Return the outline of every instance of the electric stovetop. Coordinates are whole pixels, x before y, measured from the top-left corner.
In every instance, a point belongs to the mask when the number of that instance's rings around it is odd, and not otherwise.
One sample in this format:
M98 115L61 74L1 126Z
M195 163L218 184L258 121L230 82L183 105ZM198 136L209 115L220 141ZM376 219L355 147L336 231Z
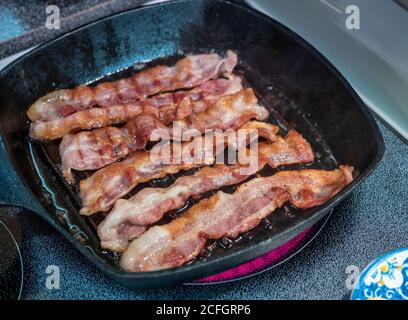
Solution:
M309 0L305 1L285 0L245 0L249 4L287 26L304 38L328 58L343 74L362 98L367 105L406 140L408 139L408 39L406 30L408 30L408 0L393 1L347 0Z

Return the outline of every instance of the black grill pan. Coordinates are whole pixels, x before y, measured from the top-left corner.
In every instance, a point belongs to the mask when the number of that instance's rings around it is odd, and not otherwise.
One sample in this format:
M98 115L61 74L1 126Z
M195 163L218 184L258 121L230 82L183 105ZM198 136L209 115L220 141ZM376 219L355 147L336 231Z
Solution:
M322 218L371 173L383 155L383 141L372 115L342 76L325 58L298 36L278 23L244 5L218 0L181 0L137 9L108 17L67 34L32 51L3 70L0 75L0 128L3 141L14 170L10 175L17 175L24 185L22 191L24 202L15 204L27 207L36 212L58 230L89 260L105 273L128 287L155 287L172 285L211 275L247 261L279 246ZM25 112L30 104L43 95L58 88L69 88L81 84L116 78L130 74L132 65L171 63L184 54L211 52L225 53L229 49L236 50L240 59L237 71L245 77L246 84L254 88L262 104L271 111L270 121L279 124L282 135L290 128L296 128L313 146L317 160L313 165L284 167L279 169L317 168L332 169L341 164L349 164L355 167L355 180L345 189L324 205L310 210L298 210L288 205L276 211L256 228L234 240L225 238L209 244L204 253L192 263L177 268L155 272L129 273L119 269L116 256L100 250L94 227L102 217L85 218L78 215L80 205L76 189L65 184L58 166L57 143L39 144L28 140L28 119ZM148 183L152 186L169 185L176 176ZM271 175L277 170L263 170L260 175ZM170 213L166 219L175 218L182 211Z

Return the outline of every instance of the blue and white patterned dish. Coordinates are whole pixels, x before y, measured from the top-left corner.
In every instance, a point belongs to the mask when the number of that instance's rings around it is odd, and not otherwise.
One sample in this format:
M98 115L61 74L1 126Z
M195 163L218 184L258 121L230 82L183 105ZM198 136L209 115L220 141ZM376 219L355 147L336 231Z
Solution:
M407 248L394 251L382 256L374 261L367 267L363 271L352 293L351 298L353 300L372 300L376 299L391 300L408 300L408 248Z

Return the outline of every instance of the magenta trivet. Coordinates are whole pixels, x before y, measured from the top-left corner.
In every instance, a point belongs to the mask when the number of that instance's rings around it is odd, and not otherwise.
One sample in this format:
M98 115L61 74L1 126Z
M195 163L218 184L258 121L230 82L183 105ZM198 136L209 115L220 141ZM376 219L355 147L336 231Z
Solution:
M317 226L312 226L279 247L255 259L236 267L212 276L211 276L194 281L195 284L221 282L235 279L245 277L271 267L280 262L292 254L297 249L308 240L316 233Z

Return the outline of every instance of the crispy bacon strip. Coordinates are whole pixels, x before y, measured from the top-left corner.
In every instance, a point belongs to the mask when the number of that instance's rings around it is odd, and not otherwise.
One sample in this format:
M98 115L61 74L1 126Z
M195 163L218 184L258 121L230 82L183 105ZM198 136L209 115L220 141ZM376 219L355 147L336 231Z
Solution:
M162 94L149 99L123 104L113 104L103 108L93 108L76 112L63 118L49 121L36 121L31 124L29 134L32 139L47 140L57 139L72 131L87 130L123 123L143 113L147 113L152 114L165 123L169 123L174 120L181 119L196 112L201 112L211 105L220 97L225 95L234 93L242 89L241 81L239 77L232 75L228 75L229 79L220 79L208 81L190 91L182 91Z
M36 101L28 110L27 115L31 121L49 121L65 117L76 112L90 108L97 105L103 107L107 107L113 104L123 104L135 101L162 92L172 91L185 88L192 88L201 84L208 80L215 78L219 75L226 72L232 72L237 63L237 55L229 50L225 59L216 54L206 54L189 56L179 61L172 67L164 66L157 66L135 74L131 77L122 79L112 82L105 82L93 87L83 85L72 89L62 89L50 93Z
M146 144L150 139L152 132L157 129L162 129L169 137L172 136L173 130L165 125L152 115L143 114L131 120L122 128L108 127L95 130L65 135L60 145L60 154L63 173L69 183L73 181L71 169L80 170L93 170L98 169L126 156L133 151L144 148ZM191 129L196 129L195 134L203 133L209 129L236 129L240 127L249 120L254 117L254 110L253 106L245 101L240 99L246 93L238 93L231 95L223 96L205 111L198 114L194 114L177 122L178 132L180 136ZM263 118L267 116L264 108L260 107L258 118ZM248 97L252 94L246 89Z
M151 271L170 268L179 266L195 258L202 251L207 239L218 239L225 236L234 238L258 225L261 220L288 201L293 205L303 209L318 206L326 202L351 182L353 168L348 166L340 166L338 170L330 171L317 170L283 171L270 177L256 178L242 185L232 194L220 192L208 199L202 201L195 205L180 217L167 224L153 227L131 243L123 255L120 262L123 269L134 272Z
M96 212L109 210L116 200L127 194L130 191L138 184L153 179L161 178L169 174L204 165L212 164L214 161L214 151L222 150L226 144L231 132L218 132L213 133L214 144L206 144L200 148L199 154L195 154L194 150L197 145L203 143L201 136L197 137L189 142L182 143L180 147L182 155L187 155L192 154L196 159L201 158L199 161L178 162L174 161L169 164L165 164L159 161L152 161L151 151L137 151L123 161L118 163L114 163L98 171L90 177L80 182L80 196L84 205L79 212L84 215L89 215ZM268 115L267 110L257 104L257 100L252 90L248 89L234 95L236 99L239 103L244 103L248 108L252 110L252 118L259 120L265 119ZM163 153L166 153L167 147L165 147ZM229 103L235 100L228 99ZM240 146L235 146L237 150ZM156 150L157 154L161 150ZM171 154L172 158L176 155ZM249 111L247 115L249 118Z
M98 227L98 232L102 248L121 253L127 249L129 241L139 237L151 225L161 219L165 213L183 206L189 197L197 197L208 191L226 186L240 183L263 168L267 164L273 168L284 165L313 162L314 156L310 145L297 131L291 130L285 138L276 137L274 143L259 143L258 148L258 154L251 154L259 162L252 167L240 164L229 166L222 164L204 168L193 175L180 177L170 186L166 188L145 188L128 200L122 199L117 200L112 210L105 219ZM271 127L271 132L275 131Z

